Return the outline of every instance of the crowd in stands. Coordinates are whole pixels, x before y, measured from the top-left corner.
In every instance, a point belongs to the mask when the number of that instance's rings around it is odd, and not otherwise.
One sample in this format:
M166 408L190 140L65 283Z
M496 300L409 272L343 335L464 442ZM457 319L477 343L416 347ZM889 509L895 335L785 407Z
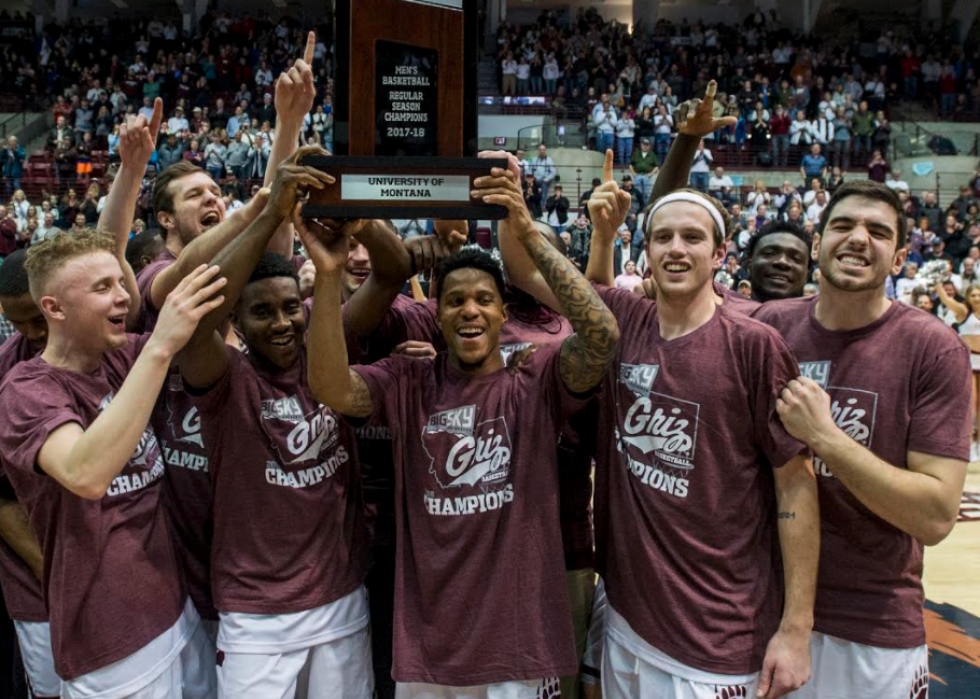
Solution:
M974 67L975 53L927 33L881 31L874 44L844 43L834 37L795 35L783 26L775 12L751 14L741 26L672 23L663 19L653 27L636 26L631 34L624 24L604 21L596 10L579 8L571 24L563 24L555 11L544 12L536 23L524 26L502 23L497 36L501 92L505 95L550 95L556 115L582 114L592 146L601 152L615 144L619 163L630 163L630 153L645 138L652 140L657 158L662 162L675 129L673 115L678 103L702 94L711 76L721 76L715 114L735 116L738 123L713 135L714 140L751 153L755 166L795 166L815 143L842 169L866 166L875 148L886 155L892 132L887 114L903 100L921 100L945 119L974 120L980 117L980 85Z
M99 24L71 20L67 26L48 25L39 37L11 41L0 50L0 84L53 96L51 129L42 154L28 155L13 137L0 151L7 198L24 183L34 197L57 192L75 191L78 200L93 182L103 188L117 161L118 128L127 115L152 112L154 99L163 98L167 113L147 176L147 190L155 173L182 159L204 167L236 200L248 194L249 181L263 178L275 136L274 80L306 37L288 17L275 22L267 14L234 18L218 12L205 16L193 38L186 38L173 21L152 20L136 22L118 17ZM303 140L332 149L333 131L330 33L318 26L314 65L319 90L313 111L308 115Z

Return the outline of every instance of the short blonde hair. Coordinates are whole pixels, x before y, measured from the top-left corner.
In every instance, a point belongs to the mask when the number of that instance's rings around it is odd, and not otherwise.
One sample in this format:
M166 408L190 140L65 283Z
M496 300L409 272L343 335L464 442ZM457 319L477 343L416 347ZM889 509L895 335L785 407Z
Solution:
M91 228L85 228L72 233L56 235L28 248L25 263L32 298L39 304L54 274L72 260L85 255L98 252L106 252L114 256L116 251L114 236Z

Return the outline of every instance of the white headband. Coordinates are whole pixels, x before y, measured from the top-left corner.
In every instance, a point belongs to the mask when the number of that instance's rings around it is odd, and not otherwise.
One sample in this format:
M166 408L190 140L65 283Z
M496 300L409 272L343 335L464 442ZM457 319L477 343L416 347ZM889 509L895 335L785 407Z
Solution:
M681 191L677 191L661 197L653 206L649 211L647 219L648 225L656 211L668 204L680 201L691 203L700 206L710 214L716 226L716 238L719 245L725 241L725 225L721 213L713 206L709 203L705 197L694 194L690 192Z

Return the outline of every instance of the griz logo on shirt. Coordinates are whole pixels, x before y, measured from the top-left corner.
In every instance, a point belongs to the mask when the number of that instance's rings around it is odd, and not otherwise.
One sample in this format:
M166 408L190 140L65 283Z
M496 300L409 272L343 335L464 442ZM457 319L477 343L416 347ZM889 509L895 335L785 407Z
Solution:
M349 453L343 445L338 445L340 435L338 421L332 412L322 405L318 405L308 415L304 415L301 403L296 395L284 398L262 401L262 418L276 423L285 422L293 424L284 440L278 437L283 430L274 424L267 431L270 435L273 448L279 458L278 462L268 460L265 475L267 483L284 487L303 488L315 485L333 476L340 467L349 461ZM281 465L301 464L314 459L317 463L313 466L295 471L285 471ZM324 453L336 446L332 454Z
M431 460L429 470L442 490L456 489L461 495L452 497L441 497L431 490L424 493L425 504L431 515L466 515L498 509L514 500L513 485L508 482L512 452L512 445L505 417L500 417L476 423L476 407L471 405L440 412L430 416L422 434L423 448Z
M143 468L133 473L121 473L114 478L105 494L111 497L143 489L160 478L164 472L164 466L155 432L150 425L147 425L134 452L125 468ZM114 398L114 392L110 391L101 401L99 407L99 412L104 411Z
M689 474L693 471L700 409L700 405L651 391L660 370L659 365L638 365L622 364L618 380L622 386L620 393L632 402L615 434L617 449L624 457L630 473L648 487L680 498L686 498L689 490Z
M831 397L831 411L836 425L850 437L866 448L871 449L878 397L877 393L856 389L828 385L831 366L829 361L799 363L801 375L814 379ZM828 478L834 477L830 469L820 458L814 456L814 472Z
M204 473L209 473L209 463L205 450L201 429L201 419L198 408L191 406L178 421L179 415L168 403L168 426L170 434L166 436L161 445L164 452L164 458L167 465Z

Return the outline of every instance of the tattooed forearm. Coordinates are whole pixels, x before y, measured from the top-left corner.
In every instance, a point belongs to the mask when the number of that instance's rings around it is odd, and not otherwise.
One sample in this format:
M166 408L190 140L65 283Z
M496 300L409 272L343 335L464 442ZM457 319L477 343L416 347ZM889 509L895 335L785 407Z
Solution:
M782 511L778 513L778 519L783 520L792 519L796 519L796 512L790 512Z
M584 392L593 388L598 384L618 350L619 330L614 316L603 303L590 284L571 262L540 235L527 235L523 241L525 248L559 302L564 316L569 320L576 334L563 344L561 359L561 374L567 388L573 392Z

